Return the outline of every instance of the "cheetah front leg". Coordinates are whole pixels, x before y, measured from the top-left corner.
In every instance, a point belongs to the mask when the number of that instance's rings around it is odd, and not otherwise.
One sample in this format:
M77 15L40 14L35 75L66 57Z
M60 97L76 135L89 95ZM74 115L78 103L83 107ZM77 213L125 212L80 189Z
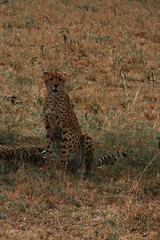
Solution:
M51 162L52 157L52 153L53 149L52 150L53 146L53 140L52 131L50 127L48 122L46 120L46 134L47 132L46 136L46 140L47 144L46 149L46 158L45 163L47 167L48 167Z
M85 171L86 169L85 175L87 176L90 170L91 165L93 158L94 153L94 149L93 142L90 136L86 134L84 135L83 136L83 160L85 167Z
M68 150L68 143L66 134L62 133L62 138L60 152L61 157L60 160L60 165L59 163L58 167L66 172L67 168L67 164Z

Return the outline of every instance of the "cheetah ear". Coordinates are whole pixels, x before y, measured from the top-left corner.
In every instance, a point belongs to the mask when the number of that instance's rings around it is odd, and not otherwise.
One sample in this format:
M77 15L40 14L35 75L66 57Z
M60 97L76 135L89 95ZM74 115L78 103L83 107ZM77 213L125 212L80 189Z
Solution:
M62 75L63 73L66 77L67 75L67 73L66 72L62 72Z
M46 75L48 74L48 71L44 71L43 74Z

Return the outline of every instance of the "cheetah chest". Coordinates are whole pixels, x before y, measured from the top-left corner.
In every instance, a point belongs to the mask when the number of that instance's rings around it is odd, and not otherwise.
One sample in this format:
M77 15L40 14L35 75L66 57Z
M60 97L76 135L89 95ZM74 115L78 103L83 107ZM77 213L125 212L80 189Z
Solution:
M47 121L49 124L50 128L52 132L52 134L55 138L58 137L56 138L61 138L61 127L60 118L60 114L58 110L59 109L53 108L48 108L45 112L45 116Z

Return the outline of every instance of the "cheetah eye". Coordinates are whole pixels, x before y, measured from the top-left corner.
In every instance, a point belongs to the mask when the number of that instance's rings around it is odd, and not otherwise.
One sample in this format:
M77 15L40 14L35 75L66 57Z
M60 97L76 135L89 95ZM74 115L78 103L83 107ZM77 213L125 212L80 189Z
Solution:
M52 82L53 78L53 77L51 77L50 79Z
M62 78L59 78L59 81L62 81Z

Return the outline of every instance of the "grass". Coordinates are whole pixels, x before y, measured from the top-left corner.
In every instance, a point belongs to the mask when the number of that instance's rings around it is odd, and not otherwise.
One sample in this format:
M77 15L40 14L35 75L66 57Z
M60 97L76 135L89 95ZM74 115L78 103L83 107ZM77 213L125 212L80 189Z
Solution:
M68 80L66 88L73 101L76 113L83 129L91 135L95 144L95 159L107 153L119 151L127 152L129 156L113 165L96 169L93 176L84 181L80 175L74 176L68 174L64 178L59 175L55 176L51 169L47 171L36 166L22 162L15 167L1 160L0 169L0 239L8 239L15 240L19 239L30 240L44 239L48 240L57 239L75 239L138 240L142 239L155 240L160 238L159 222L160 218L160 173L158 141L160 125L159 77L160 57L159 1L135 1L123 0L104 1L44 0L38 1L26 0L9 1L0 5L0 45L0 70L1 74L0 91L0 143L10 145L31 145L45 147L45 130L42 112L43 102L46 92L42 77L43 71L49 69L59 69L68 73Z

